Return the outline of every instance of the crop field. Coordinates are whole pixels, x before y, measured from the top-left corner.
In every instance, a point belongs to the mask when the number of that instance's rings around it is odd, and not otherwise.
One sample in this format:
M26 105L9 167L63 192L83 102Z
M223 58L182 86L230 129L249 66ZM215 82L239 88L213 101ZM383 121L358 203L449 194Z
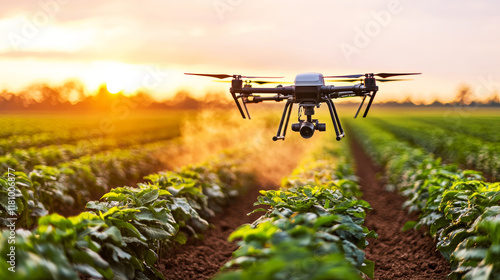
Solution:
M416 106L408 108L378 107L367 119L346 117L354 110L347 106L341 108L347 138L337 142L330 122L326 132L319 132L307 140L289 130L285 141L273 142L281 111L252 109L252 121L242 120L236 110L177 110L137 111L121 114L37 113L5 113L0 115L0 225L0 279L372 279L500 279L500 112L496 109L477 109L461 113L449 109Z

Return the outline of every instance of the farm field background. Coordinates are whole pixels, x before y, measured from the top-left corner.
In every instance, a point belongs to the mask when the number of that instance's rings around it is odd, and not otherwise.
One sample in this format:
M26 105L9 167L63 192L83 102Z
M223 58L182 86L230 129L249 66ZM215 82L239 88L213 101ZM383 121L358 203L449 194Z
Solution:
M0 225L0 279L71 280L84 279L129 280L204 279L225 280L360 279L500 280L500 70L500 36L492 36L500 24L500 1L312 1L214 0L208 1L22 0L2 2L0 13Z
M450 273L456 278L474 279L478 274L493 277L500 271L497 245L499 218L499 138L500 111L495 107L375 107L368 118L351 119L356 108L339 105L347 136L340 142L335 141L331 128L306 141L289 130L285 142L272 142L281 113L279 109L252 110L252 121L242 120L235 110L128 111L91 115L63 113L49 114L10 113L1 115L2 131L0 162L2 177L1 223L2 278L9 273L10 241L15 240L16 279L65 279L83 277L126 279L193 279L202 278L233 279L272 278L278 275L355 279L363 275L376 279L441 279ZM264 206L264 215L258 212L250 216L254 202ZM318 119L328 119L327 115L319 110ZM218 272L223 265L233 268L226 272ZM12 217L16 217L14 235L12 229ZM241 240L236 244L226 240Z

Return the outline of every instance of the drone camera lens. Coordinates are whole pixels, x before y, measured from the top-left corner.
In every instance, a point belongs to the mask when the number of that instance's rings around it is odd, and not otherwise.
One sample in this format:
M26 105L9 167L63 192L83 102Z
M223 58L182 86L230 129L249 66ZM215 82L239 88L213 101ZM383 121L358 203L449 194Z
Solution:
M305 121L306 122L303 122L300 128L300 134L303 138L307 139L312 137L314 133L315 128L313 123Z

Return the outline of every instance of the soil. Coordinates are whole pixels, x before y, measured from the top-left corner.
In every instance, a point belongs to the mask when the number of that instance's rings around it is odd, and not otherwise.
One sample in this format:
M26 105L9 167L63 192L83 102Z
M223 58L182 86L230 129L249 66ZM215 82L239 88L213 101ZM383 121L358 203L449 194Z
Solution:
M213 218L208 220L214 227L206 232L203 240L190 239L187 244L177 247L170 256L162 260L158 267L166 279L211 279L227 261L231 258L232 252L238 248L237 244L228 242L227 238L238 227L246 223L251 223L261 216L264 212L258 212L249 216L246 214L257 208L253 206L261 189L271 189L276 187L264 187L257 185L236 199L224 209L224 212L219 214Z
M375 279L445 279L450 272L450 265L436 249L434 240L422 229L418 231L414 230L400 231L407 221L418 219L418 214L409 214L401 208L405 199L397 193L385 190L384 184L378 178L383 172L382 168L375 166L358 143L351 136L350 141L352 152L355 158L356 166L356 173L360 178L360 183L363 194L362 199L370 203L373 209L367 214L365 225L371 230L375 230L379 236L378 239L369 239L370 244L365 249L366 257L370 260L375 261Z

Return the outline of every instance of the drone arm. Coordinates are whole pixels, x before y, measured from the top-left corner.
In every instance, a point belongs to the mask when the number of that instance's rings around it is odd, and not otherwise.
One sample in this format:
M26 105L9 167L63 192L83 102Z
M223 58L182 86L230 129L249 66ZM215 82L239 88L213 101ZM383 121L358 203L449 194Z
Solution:
M322 86L321 88L321 92L327 94L336 93L339 95L336 97L340 97L343 95L350 95L354 94L356 95L360 95L366 92L366 87L362 84L355 84L357 85L347 86L331 86L333 85L326 86Z
M230 91L232 93L250 94L257 93L263 93L278 94L289 95L294 93L294 88L292 87L285 87L265 88L264 88L242 87L244 88L231 88Z
M331 86L333 85L326 86L322 86L321 88L321 92L325 94L331 94L331 98L335 98L353 96L364 96L368 93L372 91L376 91L378 90L378 86L367 86L363 84L355 84L357 85L349 86Z
M250 99L245 103L259 103L265 101L274 101L279 102L287 99L291 97L290 96L278 95L270 97L255 96L252 96L252 99Z

